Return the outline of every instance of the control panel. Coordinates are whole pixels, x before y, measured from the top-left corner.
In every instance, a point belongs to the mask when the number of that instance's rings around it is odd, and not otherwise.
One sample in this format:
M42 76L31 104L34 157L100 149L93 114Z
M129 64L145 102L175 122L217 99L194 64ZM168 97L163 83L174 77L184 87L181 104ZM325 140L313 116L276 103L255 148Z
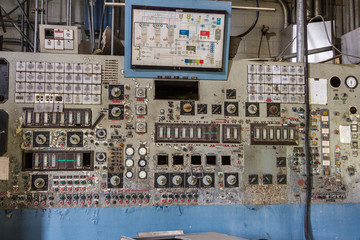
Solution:
M87 55L15 53L3 53L0 60L0 84L1 88L0 117L0 208L59 208L145 206L217 205L236 204L280 204L303 203L307 187L304 143L306 86L310 91L310 161L313 181L312 202L359 202L359 163L358 159L359 123L359 95L358 80L360 69L353 66L328 64L310 64L310 81L305 81L303 65L295 63L232 61L227 81L170 79L124 78L124 62L123 57Z

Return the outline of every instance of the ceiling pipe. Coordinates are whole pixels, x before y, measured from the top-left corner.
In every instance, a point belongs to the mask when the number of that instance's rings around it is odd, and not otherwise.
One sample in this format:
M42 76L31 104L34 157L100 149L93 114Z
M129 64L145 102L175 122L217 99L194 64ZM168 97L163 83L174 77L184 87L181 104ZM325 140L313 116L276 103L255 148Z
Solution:
M283 17L284 24L284 28L285 28L290 25L291 22L291 18L290 9L286 2L283 0L278 0L279 3L282 9L284 18Z

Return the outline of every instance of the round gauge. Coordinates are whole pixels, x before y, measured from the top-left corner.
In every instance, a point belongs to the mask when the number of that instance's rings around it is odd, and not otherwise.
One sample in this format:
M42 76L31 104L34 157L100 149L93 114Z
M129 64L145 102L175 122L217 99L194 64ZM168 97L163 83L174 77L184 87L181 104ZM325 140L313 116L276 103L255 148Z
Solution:
M144 159L140 159L138 163L140 167L145 167L147 163L148 162Z
M129 172L126 172L126 177L128 178L132 178L133 177L133 173L131 171L127 171Z
M127 159L125 162L126 167L133 167L134 163L135 162L131 159Z
M110 180L110 182L113 186L117 186L120 185L121 181L120 177L116 175L114 176L112 176Z
M134 153L134 148L130 147L129 147L127 148L126 149L126 155L132 156Z
M139 177L140 179L144 179L148 176L147 175L146 171L140 171L139 173Z
M345 85L350 89L354 89L356 88L358 84L358 80L353 76L348 76L345 80Z
M142 156L147 154L147 149L145 147L141 147L140 149L139 147L139 154L142 155Z

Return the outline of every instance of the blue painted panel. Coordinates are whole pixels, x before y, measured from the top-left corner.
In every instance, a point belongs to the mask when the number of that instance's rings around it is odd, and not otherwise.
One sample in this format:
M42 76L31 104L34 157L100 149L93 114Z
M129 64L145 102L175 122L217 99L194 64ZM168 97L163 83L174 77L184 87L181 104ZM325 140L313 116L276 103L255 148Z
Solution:
M223 1L207 1L199 0L195 1L191 0L169 0L165 1L161 0L153 0L149 1L137 0L126 0L125 11L125 61L124 65L125 71L125 77L153 78L157 78L159 76L168 76L172 77L177 76L181 78L186 77L190 79L193 77L197 77L198 79L215 80L227 80L228 74L228 62L230 38L230 29L231 11L232 3ZM163 71L147 69L131 69L131 40L132 35L131 31L132 19L132 5L152 6L156 6L180 8L206 9L213 10L227 10L225 28L225 35L224 48L225 50L223 59L224 63L223 72L212 72L190 71L177 71L165 70Z
M1 239L11 240L26 239L42 240L47 239L55 240L90 239L118 239L121 235L134 236L139 232L171 230L182 229L185 233L206 232L213 231L251 239L255 238L278 239L276 240L303 239L303 219L304 205L291 205L211 206L169 207L154 207L102 208L27 210L13 210L10 218L6 217L6 213L2 211L0 215L0 227ZM314 239L360 239L360 229L359 225L360 204L313 204L311 217Z

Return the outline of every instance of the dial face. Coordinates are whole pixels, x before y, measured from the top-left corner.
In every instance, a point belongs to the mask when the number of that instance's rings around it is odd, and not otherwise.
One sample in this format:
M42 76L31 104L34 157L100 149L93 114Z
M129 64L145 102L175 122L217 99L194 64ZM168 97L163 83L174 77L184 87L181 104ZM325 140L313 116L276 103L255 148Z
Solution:
M132 147L128 147L126 150L126 155L132 156L134 153L134 149Z
M345 80L345 84L348 88L353 89L355 89L356 88L358 84L358 80L353 76L348 76Z
M139 178L141 179L145 179L147 177L147 173L144 171L140 171L139 174Z
M129 172L126 172L126 177L128 178L132 178L133 174L131 171L127 171Z
M125 162L126 167L132 167L134 165L134 161L131 159L127 159Z
M139 166L142 167L146 166L146 162L147 164L146 160L142 159L140 160L139 161Z
M142 155L146 155L147 151L148 150L144 147L140 147L142 148L139 148L139 154Z

